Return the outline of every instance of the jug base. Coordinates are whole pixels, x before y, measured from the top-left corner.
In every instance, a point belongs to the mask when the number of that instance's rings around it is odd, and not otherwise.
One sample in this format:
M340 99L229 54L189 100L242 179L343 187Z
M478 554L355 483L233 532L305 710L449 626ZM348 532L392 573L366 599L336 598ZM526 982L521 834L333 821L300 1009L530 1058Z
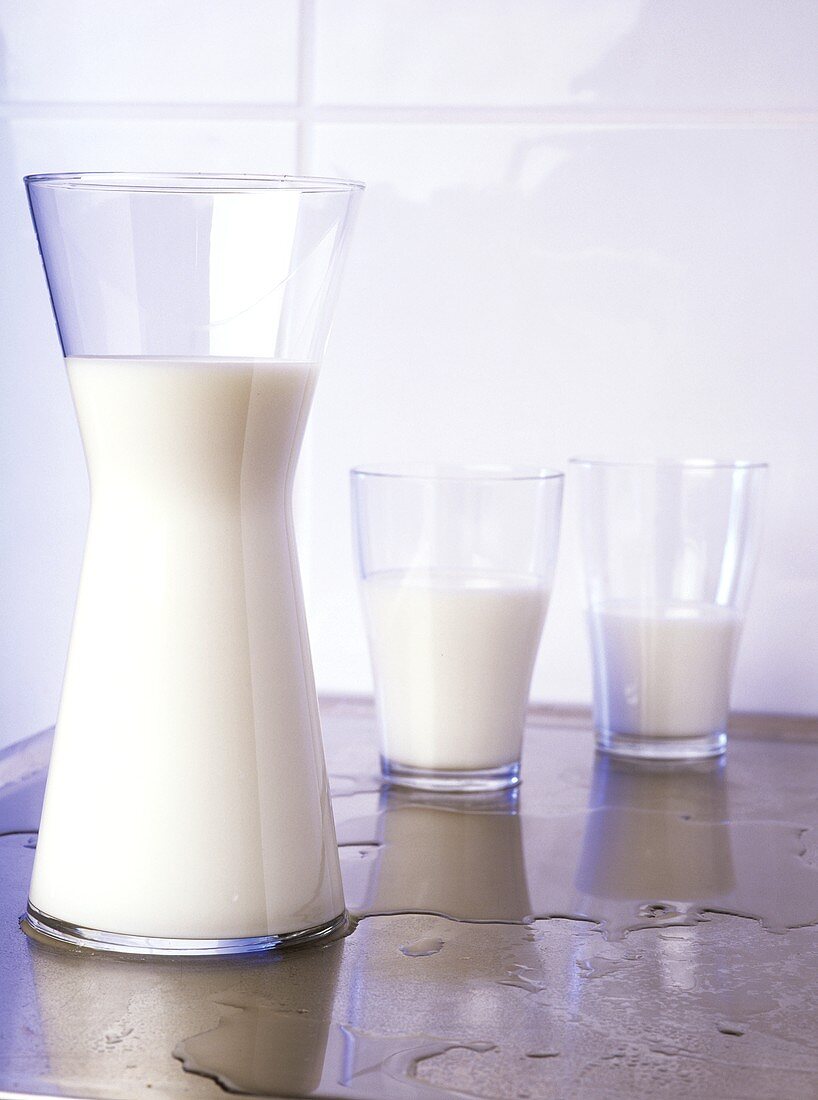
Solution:
M26 911L20 919L21 928L31 938L39 942L58 943L125 955L195 957L249 954L308 944L336 937L345 934L349 921L348 913L344 911L331 921L325 924L291 932L250 937L211 939L164 938L122 934L72 925L42 912L28 902Z

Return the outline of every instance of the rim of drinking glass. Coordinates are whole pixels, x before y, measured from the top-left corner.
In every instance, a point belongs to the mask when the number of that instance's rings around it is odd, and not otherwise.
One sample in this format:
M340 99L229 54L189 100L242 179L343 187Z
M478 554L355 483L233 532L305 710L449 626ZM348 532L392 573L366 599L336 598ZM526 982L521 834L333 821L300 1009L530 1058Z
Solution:
M362 190L366 187L363 182L355 180L289 175L196 173L192 172L162 173L93 171L89 172L67 172L26 175L24 179L26 186L78 189L147 192L210 193L219 192L250 193L259 191L290 190L307 193L318 192L340 192Z
M496 465L405 462L369 464L353 467L350 471L351 477L370 477L425 481L466 481L470 480L493 481L539 481L564 478L564 472L553 468L522 465Z
M687 458L657 457L641 459L633 458L611 458L592 456L575 456L568 459L571 466L643 468L647 469L664 467L673 468L702 469L730 469L739 470L764 469L769 467L769 463L765 461L738 459L706 458Z

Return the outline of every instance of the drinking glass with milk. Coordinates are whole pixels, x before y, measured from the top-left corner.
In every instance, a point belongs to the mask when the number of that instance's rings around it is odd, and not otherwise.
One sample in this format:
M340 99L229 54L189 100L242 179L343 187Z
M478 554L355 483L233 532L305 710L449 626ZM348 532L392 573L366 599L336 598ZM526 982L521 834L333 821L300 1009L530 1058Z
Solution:
M519 783L521 750L531 678L548 605L557 549L563 480L559 471L534 468L403 465L356 468L351 473L353 523L362 599L374 676L383 774L395 785L453 792L503 789Z
M659 759L686 759L719 755L725 750L731 681L758 548L761 498L767 464L746 461L678 460L621 461L579 458L572 460L573 477L579 489L589 625L594 669L594 716L598 748L620 755Z

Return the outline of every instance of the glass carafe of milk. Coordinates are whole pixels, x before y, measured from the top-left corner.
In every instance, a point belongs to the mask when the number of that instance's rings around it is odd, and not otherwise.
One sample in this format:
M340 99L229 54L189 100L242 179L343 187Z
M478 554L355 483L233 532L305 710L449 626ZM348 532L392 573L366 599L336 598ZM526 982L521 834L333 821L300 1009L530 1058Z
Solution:
M25 924L35 934L109 950L144 953L216 954L265 949L328 935L345 921L345 911L293 533L292 480L326 338L350 226L363 186L350 181L287 178L95 174L29 176L26 183L87 460L92 495L88 535Z

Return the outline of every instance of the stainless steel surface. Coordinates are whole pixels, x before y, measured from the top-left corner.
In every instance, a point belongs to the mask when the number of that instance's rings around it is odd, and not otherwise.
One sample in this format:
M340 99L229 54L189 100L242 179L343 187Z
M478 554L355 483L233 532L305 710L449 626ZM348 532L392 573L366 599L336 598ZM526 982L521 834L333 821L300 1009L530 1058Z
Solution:
M371 707L340 699L324 705L324 727L348 902L360 920L350 936L329 944L246 960L127 959L33 943L19 931L33 853L48 741L44 734L0 756L0 1093L105 1098L218 1097L222 1086L254 1095L389 1098L448 1096L517 1097L813 1097L818 1095L818 865L816 776L818 721L761 717L738 723L725 760L692 765L640 765L598 757L584 714L531 715L519 795L461 798L381 791Z

